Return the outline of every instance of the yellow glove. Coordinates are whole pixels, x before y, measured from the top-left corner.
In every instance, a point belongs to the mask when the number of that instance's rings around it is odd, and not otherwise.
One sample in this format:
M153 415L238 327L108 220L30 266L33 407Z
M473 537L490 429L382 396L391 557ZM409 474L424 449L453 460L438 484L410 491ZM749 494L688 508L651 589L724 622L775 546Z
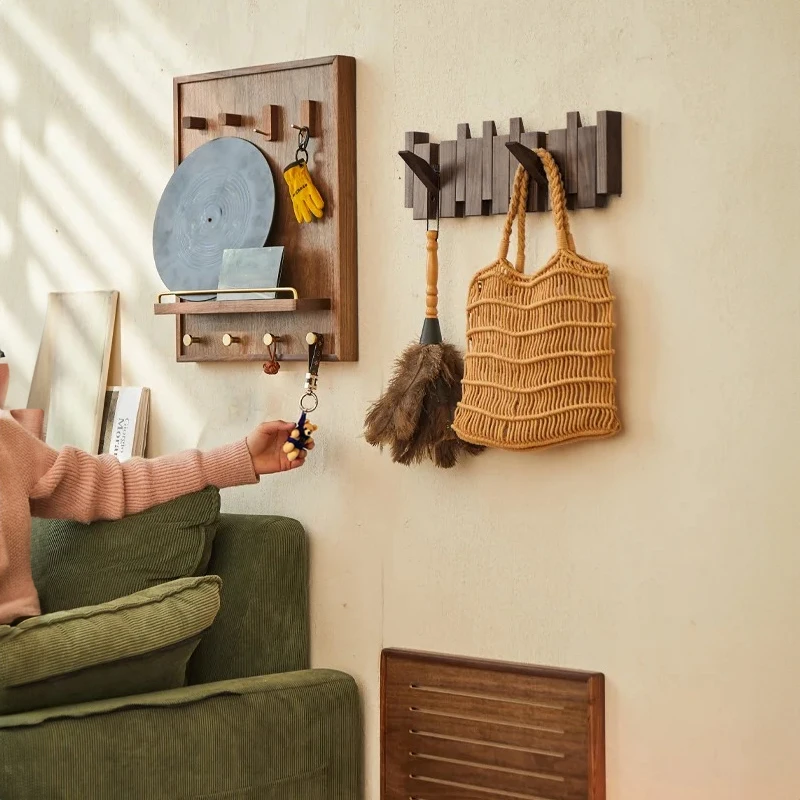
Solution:
M305 162L295 161L285 168L284 175L292 200L295 217L299 223L312 221L312 215L320 219L323 215L324 202L317 189L314 185Z

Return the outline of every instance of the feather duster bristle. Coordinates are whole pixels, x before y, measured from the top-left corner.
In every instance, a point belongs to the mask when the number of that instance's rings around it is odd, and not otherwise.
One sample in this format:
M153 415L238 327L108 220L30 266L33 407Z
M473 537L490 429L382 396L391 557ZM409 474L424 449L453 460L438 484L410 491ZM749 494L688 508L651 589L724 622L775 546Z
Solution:
M463 361L459 352L453 345L423 345L414 343L408 346L395 363L392 375L385 392L368 410L365 421L365 437L368 443L381 448L389 447L393 462L405 465L431 460L439 467L447 469L455 465L461 452L474 456L484 449L462 442L451 428L456 405L461 397L461 380L463 376Z

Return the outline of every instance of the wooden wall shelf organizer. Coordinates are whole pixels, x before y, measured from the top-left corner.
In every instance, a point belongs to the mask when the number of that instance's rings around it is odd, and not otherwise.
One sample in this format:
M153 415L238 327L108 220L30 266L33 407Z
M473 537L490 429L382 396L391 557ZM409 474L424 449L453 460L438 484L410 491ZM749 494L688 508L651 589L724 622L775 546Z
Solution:
M604 678L601 674L385 649L381 657L381 800L509 800L605 800L605 761Z
M267 361L269 356L264 334L275 336L279 361L307 361L306 334L311 331L325 334L325 361L357 361L358 355L357 293L355 60L347 55L315 59L181 77L174 79L175 167L197 147L218 136L235 136L249 140L261 149L270 164L276 187L276 210L268 245L284 245L285 255L281 282L295 291L292 297L277 296L275 300L188 301L165 292L154 307L154 314L175 316L177 361L182 362L231 361ZM298 136L291 124L310 127L309 168L326 204L323 219L302 225L296 223L282 169L294 159ZM170 294L172 302L162 302Z
M481 138L473 138L468 123L458 124L456 140L433 143L426 132L412 131L405 133L405 148L399 153L407 165L405 179L405 207L413 209L413 219L433 218L436 214L436 201L440 198L440 216L446 218L507 213L514 174L519 162L527 169L532 177L527 211L544 211L548 209L547 182L538 158L531 150L543 146L551 152L562 174L570 208L588 208L605 207L609 195L622 195L622 174L621 111L599 111L596 125L583 126L578 112L568 112L566 128L548 131L525 131L520 117L510 119L509 134L498 135L494 121L484 121Z

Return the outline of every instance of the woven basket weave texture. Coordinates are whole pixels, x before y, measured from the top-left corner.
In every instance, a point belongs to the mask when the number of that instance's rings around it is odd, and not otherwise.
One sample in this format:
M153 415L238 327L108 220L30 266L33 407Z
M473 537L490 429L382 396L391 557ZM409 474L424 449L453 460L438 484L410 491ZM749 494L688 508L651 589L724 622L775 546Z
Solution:
M565 194L557 166L546 149L536 149L548 177L558 250L541 270L531 275L524 274L525 246L525 222L529 174L520 166L516 172L511 201L497 260L476 274L469 286L467 312L467 348L462 400L457 407L453 428L460 438L471 443L515 450L544 447L581 439L611 436L620 430L613 370L613 297L609 288L608 267L577 255L569 227ZM509 239L516 220L518 241L516 265L508 260Z

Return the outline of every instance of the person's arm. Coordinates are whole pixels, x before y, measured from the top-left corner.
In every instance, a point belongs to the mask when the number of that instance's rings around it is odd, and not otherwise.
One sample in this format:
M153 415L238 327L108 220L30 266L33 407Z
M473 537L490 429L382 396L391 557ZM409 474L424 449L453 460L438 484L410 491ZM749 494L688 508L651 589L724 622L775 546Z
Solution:
M122 464L112 455L93 456L70 446L56 452L29 434L24 434L26 453L20 455L32 466L33 479L29 495L32 515L46 518L66 518L84 522L100 519L117 519L212 485L220 488L257 483L260 475L292 468L282 451L282 446L294 424L282 422L263 423L245 440L209 451L190 450L179 454L152 459L133 459Z
M121 463L115 457L106 455L94 456L72 447L66 447L57 452L50 449L38 455L47 467L30 491L31 512L35 516L46 518L64 518L84 522L100 519L117 519L212 485L221 488L258 482L247 444L243 441L207 452L194 450L149 460L138 458Z

